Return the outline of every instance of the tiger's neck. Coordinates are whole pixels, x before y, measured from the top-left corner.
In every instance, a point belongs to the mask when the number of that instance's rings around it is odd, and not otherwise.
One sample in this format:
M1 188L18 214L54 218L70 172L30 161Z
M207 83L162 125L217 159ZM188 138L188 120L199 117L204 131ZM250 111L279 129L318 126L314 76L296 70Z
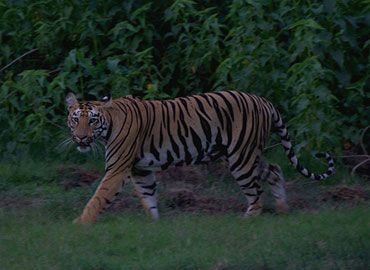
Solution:
M113 101L112 108L111 110L106 111L106 115L105 118L108 124L108 127L105 134L104 138L106 141L106 151L111 146L118 137L120 137L119 141L124 141L124 145L129 145L133 144L140 143L145 134L147 133L150 122L153 117L148 116L153 113L146 108L148 108L144 101L139 100L135 101L130 100L130 101L118 99Z

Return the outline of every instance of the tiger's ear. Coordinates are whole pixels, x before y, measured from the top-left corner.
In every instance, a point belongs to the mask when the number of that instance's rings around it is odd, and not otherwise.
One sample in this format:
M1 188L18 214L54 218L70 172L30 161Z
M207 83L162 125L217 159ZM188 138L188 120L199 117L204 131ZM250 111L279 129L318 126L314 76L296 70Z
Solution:
M107 109L112 107L112 98L111 94L107 94L109 95L104 96L101 101L104 102L103 107L103 108Z
M78 101L74 94L70 92L70 93L67 94L66 98L66 102L68 106L68 110L69 109L78 103Z

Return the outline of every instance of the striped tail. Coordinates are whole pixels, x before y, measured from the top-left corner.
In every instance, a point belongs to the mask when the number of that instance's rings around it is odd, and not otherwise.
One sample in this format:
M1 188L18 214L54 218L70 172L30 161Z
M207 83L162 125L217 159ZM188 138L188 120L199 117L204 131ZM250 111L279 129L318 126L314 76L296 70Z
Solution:
M286 154L290 161L297 170L300 173L304 176L316 180L321 181L327 178L333 174L334 168L334 161L328 153L321 152L316 154L316 157L321 158L325 158L328 162L329 166L326 172L322 174L315 174L309 171L305 168L302 165L299 161L293 150L289 135L286 127L283 122L279 112L275 109L273 116L273 122L275 129L276 127L281 138L281 142L285 150Z

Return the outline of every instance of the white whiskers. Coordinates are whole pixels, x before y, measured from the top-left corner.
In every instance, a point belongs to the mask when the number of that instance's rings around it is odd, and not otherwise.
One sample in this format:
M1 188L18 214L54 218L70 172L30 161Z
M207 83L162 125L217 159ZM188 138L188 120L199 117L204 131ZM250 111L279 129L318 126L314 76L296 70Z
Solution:
M71 137L67 137L69 138L64 139L62 142L58 144L57 149L57 150L61 152L62 151L69 150L74 144L74 143Z
M99 140L97 140L90 144L93 155L94 156L102 155L103 152L104 154L104 144Z

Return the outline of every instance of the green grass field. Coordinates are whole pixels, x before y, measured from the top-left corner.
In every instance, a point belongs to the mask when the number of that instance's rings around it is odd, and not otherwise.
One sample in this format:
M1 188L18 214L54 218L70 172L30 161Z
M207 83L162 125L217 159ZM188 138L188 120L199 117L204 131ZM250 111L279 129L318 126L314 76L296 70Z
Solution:
M356 179L349 179L348 173L341 171L324 183L320 183L304 180L292 171L282 166L289 184L295 187L288 190L288 197L292 198L292 203L298 197L303 203L292 206L292 212L287 215L276 215L268 191L266 208L271 209L259 217L243 219L243 213L212 213L201 211L188 212L181 209L167 209L164 200L165 190L161 190L160 201L161 220L154 222L145 216L136 198L132 199L133 207L115 209L101 215L98 223L86 226L71 225L71 221L78 215L93 192L96 185L66 189L59 180L66 177L59 168L66 165L58 160L36 161L22 159L17 163L4 161L0 166L2 173L0 177L0 270L27 269L99 269L103 270L128 269L170 269L234 270L301 269L359 269L370 269L370 203L368 199L356 198L346 201L337 201L330 198L323 200L335 187L354 184L368 194L369 186L367 182ZM224 180L220 183L212 177L206 180L208 187L201 192L230 196L243 200L233 181ZM121 196L122 201L130 200L130 185ZM96 165L82 162L86 168L98 167L100 171L103 164Z
M370 269L370 225L369 206L359 206L353 209L341 210L329 210L318 213L297 213L283 216L267 215L246 220L234 215L213 216L202 214L180 214L175 217L164 218L158 222L151 221L142 215L129 214L117 216L107 215L98 223L90 226L72 226L70 214L56 212L51 209L15 210L1 210L0 215L1 222L0 233L0 250L1 256L0 269L183 269L347 269Z

